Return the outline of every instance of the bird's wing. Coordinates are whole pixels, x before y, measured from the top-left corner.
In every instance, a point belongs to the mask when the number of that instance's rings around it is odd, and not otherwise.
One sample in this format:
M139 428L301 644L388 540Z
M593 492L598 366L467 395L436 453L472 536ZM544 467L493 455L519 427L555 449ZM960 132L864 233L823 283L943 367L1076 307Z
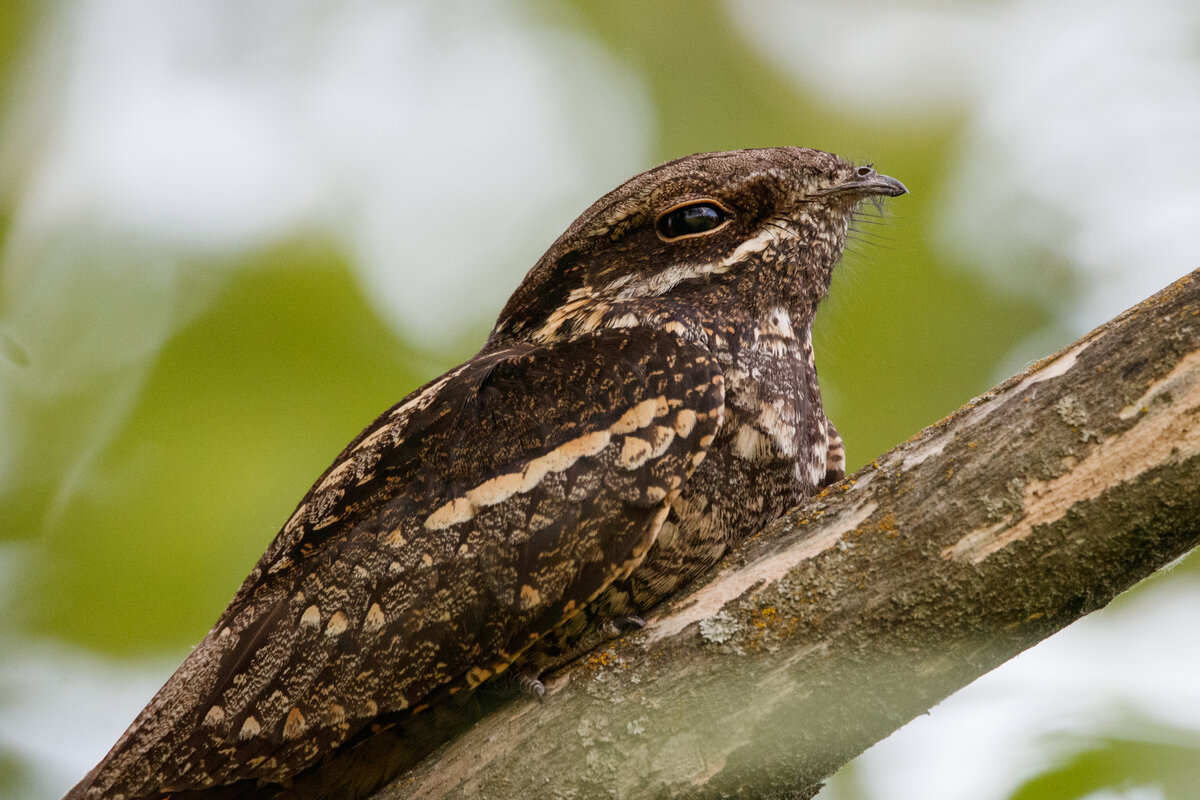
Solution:
M319 759L383 714L417 706L434 690L475 685L504 668L520 653L637 564L655 538L672 500L702 458L722 421L724 392L719 367L705 350L657 331L608 330L580 340L482 355L425 386L379 418L352 443L309 492L216 625L156 696L101 764L76 789L76 797L143 796L161 789L183 790L245 779L283 780Z

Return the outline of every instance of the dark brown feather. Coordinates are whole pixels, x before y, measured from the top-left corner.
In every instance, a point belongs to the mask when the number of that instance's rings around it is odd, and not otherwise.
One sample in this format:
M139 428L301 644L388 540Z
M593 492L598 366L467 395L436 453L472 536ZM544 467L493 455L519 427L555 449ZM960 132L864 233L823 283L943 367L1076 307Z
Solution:
M652 542L671 496L694 468L692 458L706 449L698 442L719 426L723 395L714 359L701 349L654 330L618 330L536 348L509 349L471 363L448 381L425 388L430 403L410 414L397 409L379 418L331 468L272 547L218 624L159 695L174 698L183 681L196 706L166 731L153 723L157 699L94 781L137 797L148 787L182 790L249 779L282 781L343 744L380 717L418 707L426 697L501 672L530 645L582 607ZM643 441L648 427L670 429L670 438L633 470L622 465L622 453ZM672 426L684 410L700 420L682 436ZM195 684L196 664L217 663L204 687ZM324 534L329 515L337 515L337 537ZM464 507L431 526L439 509L453 509ZM370 473L352 468L359 463L373 463ZM135 764L140 783L128 782ZM321 501L333 491L336 503Z
M899 182L817 150L777 148L690 156L638 175L590 207L543 256L511 297L480 354L416 391L361 433L308 492L214 627L103 760L67 797L73 798L209 800L256 797L359 798L468 722L488 696L471 690L519 669L528 680L592 647L611 620L643 614L801 498L844 474L844 451L822 407L809 332L859 201L905 191ZM664 216L695 206L686 219Z

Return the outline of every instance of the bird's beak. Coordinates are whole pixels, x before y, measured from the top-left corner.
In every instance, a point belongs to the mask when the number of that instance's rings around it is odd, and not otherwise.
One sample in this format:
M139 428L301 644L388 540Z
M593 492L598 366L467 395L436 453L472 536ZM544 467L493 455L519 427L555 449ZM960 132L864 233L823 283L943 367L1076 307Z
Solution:
M859 169L853 177L843 183L820 192L822 195L846 193L865 196L870 195L898 196L908 193L907 188L897 179L877 173L874 169L866 167Z

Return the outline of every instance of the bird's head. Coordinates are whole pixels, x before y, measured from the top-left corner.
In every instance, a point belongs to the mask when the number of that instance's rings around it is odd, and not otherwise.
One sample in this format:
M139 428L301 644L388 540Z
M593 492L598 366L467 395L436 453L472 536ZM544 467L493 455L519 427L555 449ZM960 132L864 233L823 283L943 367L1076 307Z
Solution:
M825 295L857 207L864 199L900 195L908 191L899 181L825 152L804 148L786 147L693 155L663 164L631 179L596 202L577 219L536 264L506 305L489 341L551 341L587 332L626 315L630 304L644 306L646 300L699 294L716 286L753 313L785 302L810 323L818 301Z

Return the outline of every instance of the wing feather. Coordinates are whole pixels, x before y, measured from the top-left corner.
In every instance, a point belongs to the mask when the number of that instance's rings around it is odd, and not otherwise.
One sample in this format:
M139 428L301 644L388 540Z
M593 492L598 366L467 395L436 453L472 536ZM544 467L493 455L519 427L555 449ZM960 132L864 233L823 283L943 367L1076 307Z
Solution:
M284 781L329 753L378 717L418 706L432 692L476 684L506 667L524 649L575 613L644 555L662 523L667 506L704 454L723 417L723 391L719 367L706 351L662 333L632 329L607 331L570 342L484 354L425 386L385 413L350 444L306 496L215 626L100 765L77 788L80 798L118 791L132 798L164 789L185 790L249 779Z

